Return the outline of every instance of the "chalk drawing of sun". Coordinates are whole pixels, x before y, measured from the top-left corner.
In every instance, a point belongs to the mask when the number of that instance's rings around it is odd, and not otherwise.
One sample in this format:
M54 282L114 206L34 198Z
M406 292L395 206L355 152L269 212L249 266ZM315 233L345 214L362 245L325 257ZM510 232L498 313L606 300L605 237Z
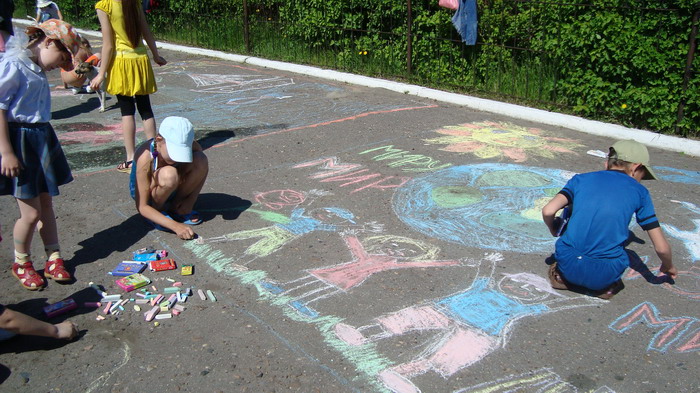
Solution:
M499 158L506 157L516 162L522 162L527 161L529 157L554 158L560 153L578 154L571 149L582 146L577 140L564 138L545 136L542 129L524 127L505 122L486 122L467 123L455 126L447 126L435 131L446 136L423 140L429 144L448 145L439 150L450 152L463 153L470 153L480 158Z

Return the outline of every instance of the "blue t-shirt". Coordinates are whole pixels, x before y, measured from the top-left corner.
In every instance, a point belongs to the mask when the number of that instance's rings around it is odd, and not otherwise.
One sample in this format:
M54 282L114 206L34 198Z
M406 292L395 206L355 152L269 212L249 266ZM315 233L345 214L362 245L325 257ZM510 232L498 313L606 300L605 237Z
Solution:
M564 246L574 250L579 254L593 259L615 259L625 257L624 244L629 236L629 224L634 214L637 222L645 231L659 226L649 191L635 179L621 171L606 170L576 175L570 179L560 193L567 198L572 207L571 216L565 232L557 242L557 250Z

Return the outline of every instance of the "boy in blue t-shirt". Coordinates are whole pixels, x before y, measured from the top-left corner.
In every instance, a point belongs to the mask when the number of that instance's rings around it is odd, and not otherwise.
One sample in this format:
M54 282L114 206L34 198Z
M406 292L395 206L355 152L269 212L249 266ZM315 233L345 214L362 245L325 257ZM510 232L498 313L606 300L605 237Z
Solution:
M575 175L555 197L542 210L543 220L555 237L559 231L560 219L554 215L568 205L570 209L570 216L564 232L556 242L555 251L556 262L550 266L549 276L552 286L557 289L567 289L576 286L591 290L599 297L609 299L623 288L621 276L629 265L629 258L624 246L629 236L628 226L634 213L638 224L647 232L662 263L660 271L673 279L677 274L677 269L673 266L671 249L660 227L649 192L639 181L643 179L657 179L649 163L649 154L646 146L633 140L617 141L610 149L606 166L607 170Z

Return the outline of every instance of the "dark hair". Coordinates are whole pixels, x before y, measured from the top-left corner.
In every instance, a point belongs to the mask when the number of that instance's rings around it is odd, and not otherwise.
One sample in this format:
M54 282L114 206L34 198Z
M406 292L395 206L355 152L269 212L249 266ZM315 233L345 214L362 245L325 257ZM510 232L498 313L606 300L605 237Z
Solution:
M608 157L608 168L617 167L621 167L627 169L634 163L631 163L631 162L619 159L617 153L614 148L610 147Z
M124 25L127 36L133 48L138 47L142 39L142 33L140 29L141 8L141 2L136 0L122 0L122 10L124 18Z

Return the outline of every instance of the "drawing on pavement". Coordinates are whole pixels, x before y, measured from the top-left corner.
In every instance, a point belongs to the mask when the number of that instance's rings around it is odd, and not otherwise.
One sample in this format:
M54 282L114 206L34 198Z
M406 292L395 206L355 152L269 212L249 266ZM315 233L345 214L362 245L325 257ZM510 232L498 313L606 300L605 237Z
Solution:
M619 333L624 333L637 325L642 324L650 328L658 330L649 341L647 346L647 350L661 352L666 352L673 346L674 350L680 353L700 351L700 320L694 317L685 316L679 317L668 317L662 316L654 304L650 302L643 302L636 306L626 313L619 317L609 325L609 328Z
M386 145L365 150L359 153L361 155L371 153L373 161L387 161L386 166L393 168L401 168L402 171L419 173L426 172L432 172L452 166L452 164L448 163L443 164L439 161L428 156L420 154L416 154L410 151L396 148L392 145Z
M576 393L580 391L573 385L563 380L561 376L557 374L549 368L542 368L540 369L516 375L511 375L492 381L479 384L454 391L453 393L502 393L525 392L535 392L542 393L546 392L567 393ZM606 386L603 386L593 391L588 391L591 393L614 393L614 391Z
M293 298L287 303L291 308L310 318L316 318L320 314L310 305L320 300L344 293L360 285L371 276L378 273L390 270L413 268L458 266L461 262L457 260L437 260L440 249L436 246L401 236L383 235L373 236L360 240L357 235L362 231L355 229L344 230L341 236L352 256L352 261L323 267L306 270L306 275L284 283L280 283L270 280L262 282L262 286L272 293L285 295Z
M577 154L572 149L583 146L576 140L549 136L541 129L519 126L511 123L503 122L484 121L480 122L466 123L455 126L446 126L435 131L443 136L424 140L429 144L446 145L439 150L458 153L470 153L481 159L498 158L507 158L515 162L526 162L530 157L547 158L556 158L559 153Z
M378 378L388 389L400 393L421 391L412 383L411 378L432 370L446 379L507 344L510 333L516 322L522 318L568 309L599 304L601 300L586 296L567 297L555 291L545 278L529 273L506 274L499 280L493 277L496 264L504 258L500 253L489 253L479 262L488 266L477 266L477 275L472 284L464 291L429 302L416 305L376 318L374 323L359 327L354 327L342 322L333 327L337 336L348 344L359 346L416 331L438 331L428 348L410 361L385 369L378 374Z
M408 177L391 175L387 176L379 172L373 172L366 168L362 164L348 163L341 163L337 157L325 157L300 163L292 167L298 169L302 168L317 167L319 170L307 176L312 179L316 179L322 183L334 182L339 183L338 187L345 187L350 186L355 189L349 192L351 194L366 190L392 191L402 186L412 178Z
M660 284L663 288L678 295L685 297L690 300L700 300L700 267L696 266L692 266L689 270L678 270L678 276L673 284L665 281ZM648 266L649 256L640 257L642 263L647 266L649 273L656 277L650 277L651 281L656 281L660 275L660 265L656 266ZM625 280L631 280L638 279L644 275L633 269L628 269L624 276Z
M653 166L653 169L657 175L661 180L689 184L700 185L700 171L693 171L678 169L670 167L660 166Z
M573 173L557 169L530 167L513 164L486 164L455 166L411 180L396 190L393 200L393 209L399 219L424 235L467 246L503 251L515 250L525 253L538 253L551 251L555 240L541 221L541 207L562 188Z
M690 202L671 200L671 201L679 204L685 208L690 213L692 213L695 218L690 219L690 221L694 226L693 230L684 231L679 229L675 226L668 224L661 224L666 233L670 236L681 241L688 252L692 263L694 263L700 259L700 207Z

